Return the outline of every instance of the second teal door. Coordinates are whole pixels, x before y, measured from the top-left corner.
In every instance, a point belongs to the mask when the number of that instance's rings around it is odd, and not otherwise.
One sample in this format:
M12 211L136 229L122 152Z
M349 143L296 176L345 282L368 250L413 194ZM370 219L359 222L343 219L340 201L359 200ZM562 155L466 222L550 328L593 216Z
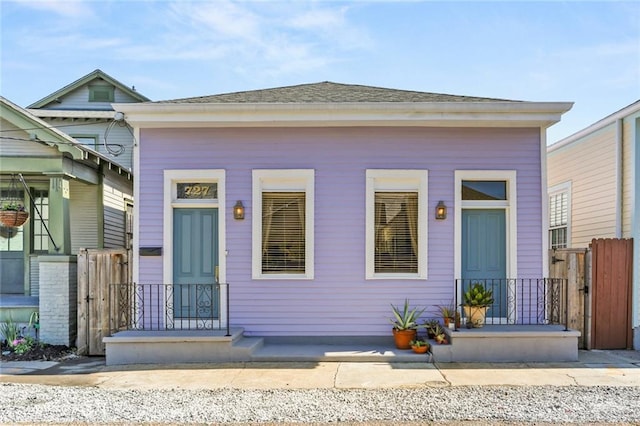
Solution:
M485 286L493 288L494 304L487 315L500 317L506 315L507 288L506 271L506 241L505 210L499 209L462 209L462 265L463 293L472 282L482 282Z

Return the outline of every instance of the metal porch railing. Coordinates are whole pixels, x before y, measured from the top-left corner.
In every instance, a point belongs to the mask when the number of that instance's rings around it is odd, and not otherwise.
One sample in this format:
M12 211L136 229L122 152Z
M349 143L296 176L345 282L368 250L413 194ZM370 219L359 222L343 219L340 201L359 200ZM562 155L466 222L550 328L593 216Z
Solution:
M559 278L529 278L507 279L455 279L455 306L460 308L464 303L463 295L474 283L480 283L484 288L493 290L494 303L487 309L485 324L527 325L548 324L556 324L563 325L568 330L568 313L567 280ZM463 328L466 323L463 310L459 309L461 316L460 324Z
M114 284L110 285L109 300L111 309L110 322L110 329L111 335L117 331L130 330L148 331L157 330L226 330L226 335L230 337L229 310L229 285L225 283L201 284ZM220 303L224 299L226 303Z

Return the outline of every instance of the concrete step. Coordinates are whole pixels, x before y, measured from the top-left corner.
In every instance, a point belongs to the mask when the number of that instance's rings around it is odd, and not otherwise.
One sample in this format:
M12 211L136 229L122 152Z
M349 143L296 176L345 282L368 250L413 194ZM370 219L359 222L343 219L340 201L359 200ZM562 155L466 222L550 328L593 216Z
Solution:
M247 360L251 358L253 353L263 347L264 343L264 339L259 337L245 337L243 336L233 341L231 346L231 350L234 355L239 359Z
M410 350L399 350L394 347L386 346L358 345L300 344L265 344L251 354L251 361L260 362L431 362L432 358L430 353L426 354L417 354Z

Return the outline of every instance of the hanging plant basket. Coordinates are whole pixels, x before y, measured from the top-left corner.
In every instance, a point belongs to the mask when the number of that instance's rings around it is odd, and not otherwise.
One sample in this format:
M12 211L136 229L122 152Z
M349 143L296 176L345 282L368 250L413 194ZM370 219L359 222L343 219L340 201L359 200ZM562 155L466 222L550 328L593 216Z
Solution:
M5 210L0 210L0 222L3 226L8 227L19 227L23 225L27 221L29 217L29 213L27 211Z
M0 200L0 222L3 226L13 228L22 226L29 219L29 212L25 209L24 200L24 194L19 191L17 187L17 180L15 174L12 175L9 187L7 191L7 197L3 196L2 200Z

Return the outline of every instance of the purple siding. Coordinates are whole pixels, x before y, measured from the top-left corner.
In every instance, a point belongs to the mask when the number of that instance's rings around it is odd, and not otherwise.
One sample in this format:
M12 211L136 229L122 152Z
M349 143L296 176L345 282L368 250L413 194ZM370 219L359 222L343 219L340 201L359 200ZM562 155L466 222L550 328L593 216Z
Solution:
M141 130L139 181L140 246L161 246L163 226L163 169L226 169L227 280L230 284L230 313L232 326L243 326L247 335L386 335L390 333L390 304L401 304L408 297L413 305L430 306L451 301L454 284L454 171L467 169L517 170L518 214L518 269L520 277L542 277L542 258L540 142L538 129L502 128L488 129L398 128L292 128L226 129L145 129ZM292 169L315 169L315 279L295 281L251 280L251 230L252 169ZM365 280L365 169L425 169L429 170L428 280ZM162 260L158 257L140 257L139 280L143 283L162 283ZM450 208L447 221L435 221L432 210L440 199ZM246 220L233 221L231 209L236 200L242 200L246 208Z

